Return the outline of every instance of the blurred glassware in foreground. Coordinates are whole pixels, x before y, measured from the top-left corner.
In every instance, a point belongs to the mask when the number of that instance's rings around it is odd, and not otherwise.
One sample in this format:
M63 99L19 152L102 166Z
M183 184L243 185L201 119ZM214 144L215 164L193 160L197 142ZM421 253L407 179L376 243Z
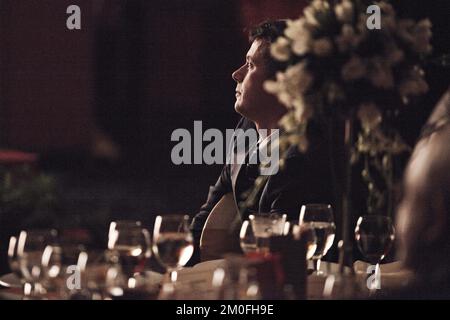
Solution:
M17 250L18 246L18 238L15 236L11 236L9 241L8 250L8 262L11 272L21 280L21 282L24 280L21 271L20 266L20 262Z
M247 220L245 220L242 225L240 231L239 238L240 236L240 245L242 250L245 254L247 253L254 252L257 250L256 239L254 235L254 234L251 223Z
M117 255L119 263L120 263L124 274L128 279L132 279L136 272L142 272L147 258L151 257L150 233L145 229L139 221L113 221L110 225L108 239L108 249L111 250L111 253Z
M395 230L391 218L383 215L368 215L359 217L355 230L355 238L359 249L370 264L375 265L375 276L370 283L370 290L375 290L380 288L380 272L379 263L383 260L390 250L393 244L395 237Z
M316 249L312 258L314 265L314 270L317 275L324 274L320 269L320 264L322 257L326 255L328 251L332 246L335 238L335 227L332 207L328 204L307 204L302 206L300 214L300 225L304 228L309 228L314 230L316 238Z
M257 270L249 260L237 255L227 255L222 266L219 267L214 271L212 279L212 286L215 291L215 299L226 300L259 300L261 296Z
M256 215L250 215L249 217L254 235L256 239L256 243L257 251L269 253L270 249L270 237L276 235L282 235L284 231L287 215L285 214L281 215L277 214L260 214Z
M17 243L17 255L24 286L24 299L35 298L42 298L47 291L50 283L50 279L57 277L60 271L60 259L58 256L58 251L54 249L57 247L57 234L56 230L50 229L45 229L41 230L37 230L21 231Z
M162 216L157 216L154 224L153 243L153 252L160 263L167 268L167 273L171 282L175 282L177 275L176 270L186 264L190 259L193 253L193 239L189 227L189 217L186 215L166 215Z
M294 220L289 222L286 222L285 227L285 231L284 229L283 235L291 235L294 239L299 240L301 237L305 243L306 249L306 259L309 260L313 257L316 251L317 247L317 239L315 231L316 230L307 224L300 225L298 220Z

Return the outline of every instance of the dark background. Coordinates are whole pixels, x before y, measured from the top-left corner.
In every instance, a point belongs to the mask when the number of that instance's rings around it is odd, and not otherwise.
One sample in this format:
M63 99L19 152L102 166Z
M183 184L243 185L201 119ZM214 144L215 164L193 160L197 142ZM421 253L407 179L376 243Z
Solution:
M91 226L100 239L105 239L108 222L118 218L141 219L150 226L156 214L182 212L193 215L206 198L208 186L214 183L221 169L221 165L172 165L170 152L175 143L170 141L171 132L178 127L193 130L193 120L203 120L203 128L234 128L238 117L233 110L235 85L231 77L232 71L242 64L248 45L244 28L266 19L282 17L295 18L299 16L306 1L290 0L281 1L269 0L79 0L75 1L57 0L0 0L0 147L35 152L40 155L38 169L55 177L62 204L58 213L69 227ZM435 53L448 52L448 2L440 1L397 1L401 14L417 17L431 16L435 27ZM409 143L413 143L433 105L448 85L448 74L430 64L428 76L432 89L422 104L410 109L400 124ZM66 7L76 3L81 9L82 30L66 29ZM18 224L0 226L1 247L5 247L5 239L21 227L20 217L9 217ZM100 152L102 146L111 142L119 151L118 158Z
M193 120L203 120L203 131L210 127L221 129L233 128L239 118L233 109L235 84L230 74L243 63L248 46L245 28L268 18L283 17L296 18L301 12L303 1L266 1L154 0L104 0L56 1L0 0L0 149L14 149L39 153L38 170L56 178L59 203L55 214L40 212L34 223L47 227L56 213L59 227L86 227L92 230L97 242L104 243L109 222L113 219L139 219L151 227L156 214L183 213L194 215L206 198L209 185L214 184L222 165L172 165L170 152L175 143L170 141L172 130L183 127L193 132ZM23 215L15 212L0 220L0 262L4 260L4 250L8 237L24 227L30 227ZM73 3L81 7L81 30L66 29L67 7ZM100 151L112 143L118 151L118 156Z

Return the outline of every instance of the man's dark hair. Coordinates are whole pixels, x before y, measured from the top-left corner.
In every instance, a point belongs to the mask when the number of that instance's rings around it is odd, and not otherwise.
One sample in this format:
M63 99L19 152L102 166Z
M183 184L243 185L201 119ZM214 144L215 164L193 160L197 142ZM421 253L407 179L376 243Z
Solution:
M249 34L249 41L252 42L257 39L262 39L267 41L271 43L275 41L279 36L283 35L285 29L287 25L286 20L279 19L281 20L265 21L257 25L250 29Z
M280 19L279 20L265 21L255 26L250 29L248 34L249 42L251 43L256 40L263 40L269 43L275 42L278 37L283 35L285 30L287 26L286 20ZM265 50L264 55L268 62L269 68L271 73L275 74L276 71L284 70L286 67L286 63L282 63L275 60L270 56L270 51L268 45Z

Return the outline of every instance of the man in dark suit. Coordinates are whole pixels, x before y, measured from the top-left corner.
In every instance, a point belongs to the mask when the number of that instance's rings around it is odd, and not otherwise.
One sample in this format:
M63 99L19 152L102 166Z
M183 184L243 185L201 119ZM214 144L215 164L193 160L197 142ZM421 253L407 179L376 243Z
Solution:
M210 190L207 200L193 220L192 229L197 249L203 227L212 209L225 194L232 193L236 204L240 211L241 220L247 219L250 213L274 213L287 214L289 220L298 220L301 205L307 203L331 203L331 187L327 149L321 132L316 130L313 136L309 135L310 147L306 153L299 153L297 146L293 146L289 149L285 158L285 166L277 172L269 176L255 202L252 206L243 208L241 204L245 197L244 193L254 186L255 179L259 176L258 165L233 163L225 165L217 182ZM267 129L267 136L279 127L278 122L286 112L286 108L280 103L275 95L270 94L263 89L263 82L274 77L275 72L284 67L270 57L270 45L285 30L286 22L280 21L262 23L250 32L251 47L247 53L245 63L231 75L236 82L236 95L235 110L243 116L236 128L247 130L255 129L260 133ZM237 149L235 144L229 151L235 155ZM247 161L252 151L252 145L247 152ZM265 138L260 136L260 141ZM198 256L192 260L197 260Z

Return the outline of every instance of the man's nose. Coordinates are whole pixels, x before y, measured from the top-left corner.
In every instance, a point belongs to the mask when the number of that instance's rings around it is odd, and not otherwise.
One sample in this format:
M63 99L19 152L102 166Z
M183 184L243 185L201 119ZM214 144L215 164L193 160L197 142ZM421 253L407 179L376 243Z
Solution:
M235 81L239 83L242 82L245 75L243 71L244 71L244 66L241 67L232 73L232 77Z

